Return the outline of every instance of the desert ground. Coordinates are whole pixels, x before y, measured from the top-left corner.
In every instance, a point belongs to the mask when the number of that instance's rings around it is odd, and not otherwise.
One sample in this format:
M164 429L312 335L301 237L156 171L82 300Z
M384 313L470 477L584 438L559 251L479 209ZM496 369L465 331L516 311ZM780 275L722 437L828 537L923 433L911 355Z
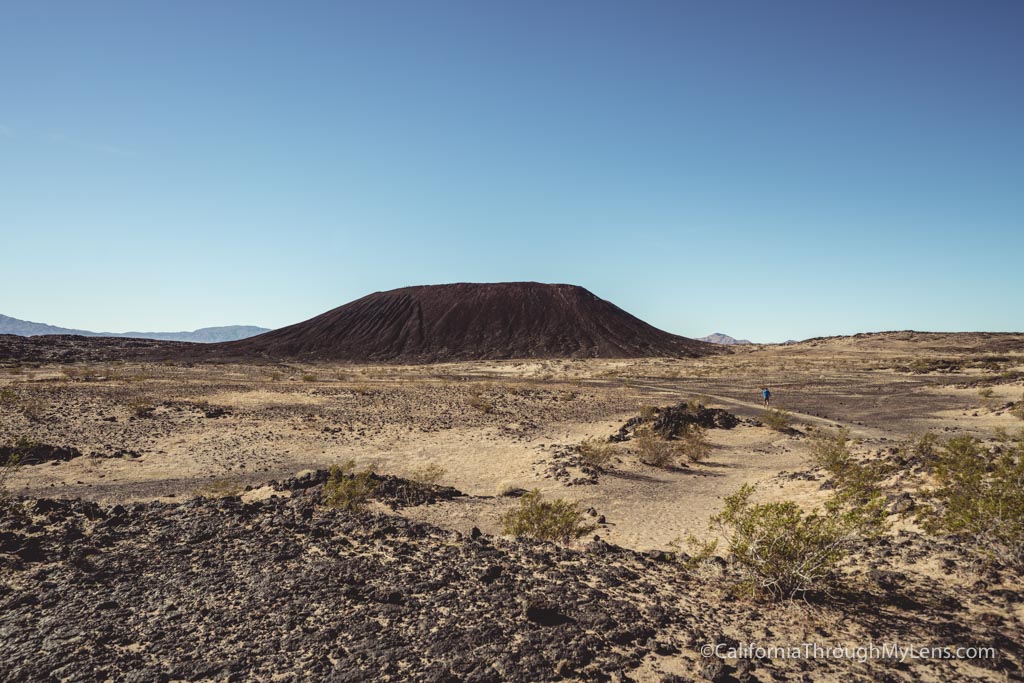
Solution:
M425 365L214 363L88 357L70 362L25 358L0 363L0 444L26 439L52 448L11 474L7 489L32 507L33 523L4 533L41 538L37 556L0 551L0 678L96 681L139 670L138 680L330 679L341 680L1018 680L1024 673L1022 578L1013 569L975 562L962 543L923 532L912 513L928 474L906 462L885 483L889 529L846 561L838 589L823 597L776 602L734 598L727 589L728 556L692 568L674 560L690 538L711 539L722 533L708 522L743 484L755 484L754 501L793 501L810 512L833 496L828 474L811 461L808 447L815 430L848 427L857 457L895 461L921 434L972 435L989 444L1024 427L1017 414L1024 391L1024 335L932 335L907 332L822 339L786 345L735 347L730 354L698 358L483 361ZM737 416L734 429L707 429L708 458L667 468L642 464L632 441L611 443L612 462L598 471L581 466L576 448L587 440L605 441L638 414L690 401ZM700 653L706 643L858 644L895 642L910 646L962 645L995 648L996 657L960 659L726 658L720 665ZM375 500L363 514L324 510L310 487L320 471L350 460L383 475L415 480L430 472L433 489L458 491L422 502ZM390 570L373 581L415 595L468 581L489 562L504 567L497 598L476 584L450 596L456 605L383 599L357 624L358 597L331 595L329 573L315 564L328 555L341 564L375 558ZM512 538L503 533L502 517L534 488L546 498L577 502L597 528L565 546ZM250 586L253 571L289 589L259 609L231 592L235 612L188 591ZM568 601L565 624L521 617L516 602L525 594ZM419 619L462 630L446 651L423 644L431 639L409 625ZM289 531L280 518L295 514L299 526L324 522L345 532L350 555L333 549L337 536ZM207 532L160 533L160 516L189 513L210 527ZM260 652L224 644L241 638L243 614L260 614ZM772 407L789 412L789 429L763 425L760 387L772 388ZM102 533L108 538L90 543L88 570L62 549ZM117 571L138 567L139 592L118 586ZM265 528L255 543L229 534L234 528ZM305 647L328 631L335 646ZM188 543L191 555L179 558L167 549ZM461 599L473 616L452 616ZM120 620L137 626L122 630L102 625ZM447 561L453 576L433 576ZM226 562L234 572L203 570ZM166 602L188 613L168 616ZM587 623L586 609L606 610Z

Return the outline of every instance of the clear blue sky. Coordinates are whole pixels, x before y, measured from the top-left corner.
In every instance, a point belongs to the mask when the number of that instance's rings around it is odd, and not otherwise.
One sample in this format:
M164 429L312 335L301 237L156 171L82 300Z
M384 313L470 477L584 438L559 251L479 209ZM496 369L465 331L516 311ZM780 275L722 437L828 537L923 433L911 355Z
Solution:
M667 331L694 336L718 331L762 341L888 329L1024 330L1024 2L388 2L54 2L6 0L0 7L0 314L79 328L171 330L234 323L282 327L373 291L440 282L529 280L578 283Z

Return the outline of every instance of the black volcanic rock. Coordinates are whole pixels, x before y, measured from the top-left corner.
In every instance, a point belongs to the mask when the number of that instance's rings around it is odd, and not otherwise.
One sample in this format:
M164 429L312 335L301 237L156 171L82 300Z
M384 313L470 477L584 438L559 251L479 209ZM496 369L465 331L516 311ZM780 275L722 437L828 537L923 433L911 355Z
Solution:
M697 356L721 352L719 347L661 331L578 286L524 282L518 283L475 284L469 283L410 287L372 294L306 321L247 339L207 347L210 354L221 357L254 357L368 361L428 362L481 359L598 357Z

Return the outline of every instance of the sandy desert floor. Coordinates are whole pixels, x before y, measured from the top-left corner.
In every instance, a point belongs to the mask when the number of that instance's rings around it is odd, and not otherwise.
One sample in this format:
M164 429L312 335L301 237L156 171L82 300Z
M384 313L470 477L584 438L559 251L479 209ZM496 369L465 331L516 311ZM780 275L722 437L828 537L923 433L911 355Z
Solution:
M470 495L397 511L411 520L466 534L475 526L487 534L501 535L500 517L517 499L499 494L510 489L539 489L547 496L577 501L605 520L594 533L610 544L641 551L671 548L690 535L709 536L708 520L743 483L757 484L757 500L793 500L812 510L831 494L822 487L827 475L809 463L807 434L820 427L847 426L859 455L878 457L928 430L944 436L966 433L990 441L999 429L1013 431L1024 425L1009 409L1024 393L1024 337L943 336L891 333L810 341L786 346L738 347L732 354L701 359L502 361L420 366L147 363L143 362L23 363L0 369L0 442L26 437L40 443L77 449L83 456L20 468L9 486L26 497L76 498L105 504L180 500L238 492L244 500L259 497L268 483L351 459L389 475L412 476L427 466L441 467L440 483ZM607 438L645 406L667 406L692 399L742 418L737 428L708 430L713 452L705 462L663 470L640 463L630 442L616 444L614 464L592 482L566 459L585 438ZM943 571L941 556L899 563L921 587L941 580L953 594L982 580L969 570ZM1019 597L988 604L982 595L971 610L997 613L1002 628L1015 639L1022 631ZM782 434L758 423L761 385L772 387L773 406L790 412L794 431ZM645 680L694 672L668 658L653 658L631 674ZM1007 681L1007 674L963 663L956 668L935 669L935 681L950 676ZM1019 596L1020 577L1004 575L984 581ZM914 529L913 520L895 519L895 534ZM912 677L929 677L929 666L921 665ZM891 491L898 494L913 482L900 480ZM840 669L819 677L845 677ZM821 613L822 624L839 618Z

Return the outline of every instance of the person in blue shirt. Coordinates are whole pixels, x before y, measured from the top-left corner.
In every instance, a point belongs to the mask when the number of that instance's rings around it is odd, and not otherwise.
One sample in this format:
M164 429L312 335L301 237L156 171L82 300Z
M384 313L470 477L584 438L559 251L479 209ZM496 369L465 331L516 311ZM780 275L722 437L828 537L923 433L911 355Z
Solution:
M767 387L763 387L762 394L765 408L768 408L770 405L771 393Z

